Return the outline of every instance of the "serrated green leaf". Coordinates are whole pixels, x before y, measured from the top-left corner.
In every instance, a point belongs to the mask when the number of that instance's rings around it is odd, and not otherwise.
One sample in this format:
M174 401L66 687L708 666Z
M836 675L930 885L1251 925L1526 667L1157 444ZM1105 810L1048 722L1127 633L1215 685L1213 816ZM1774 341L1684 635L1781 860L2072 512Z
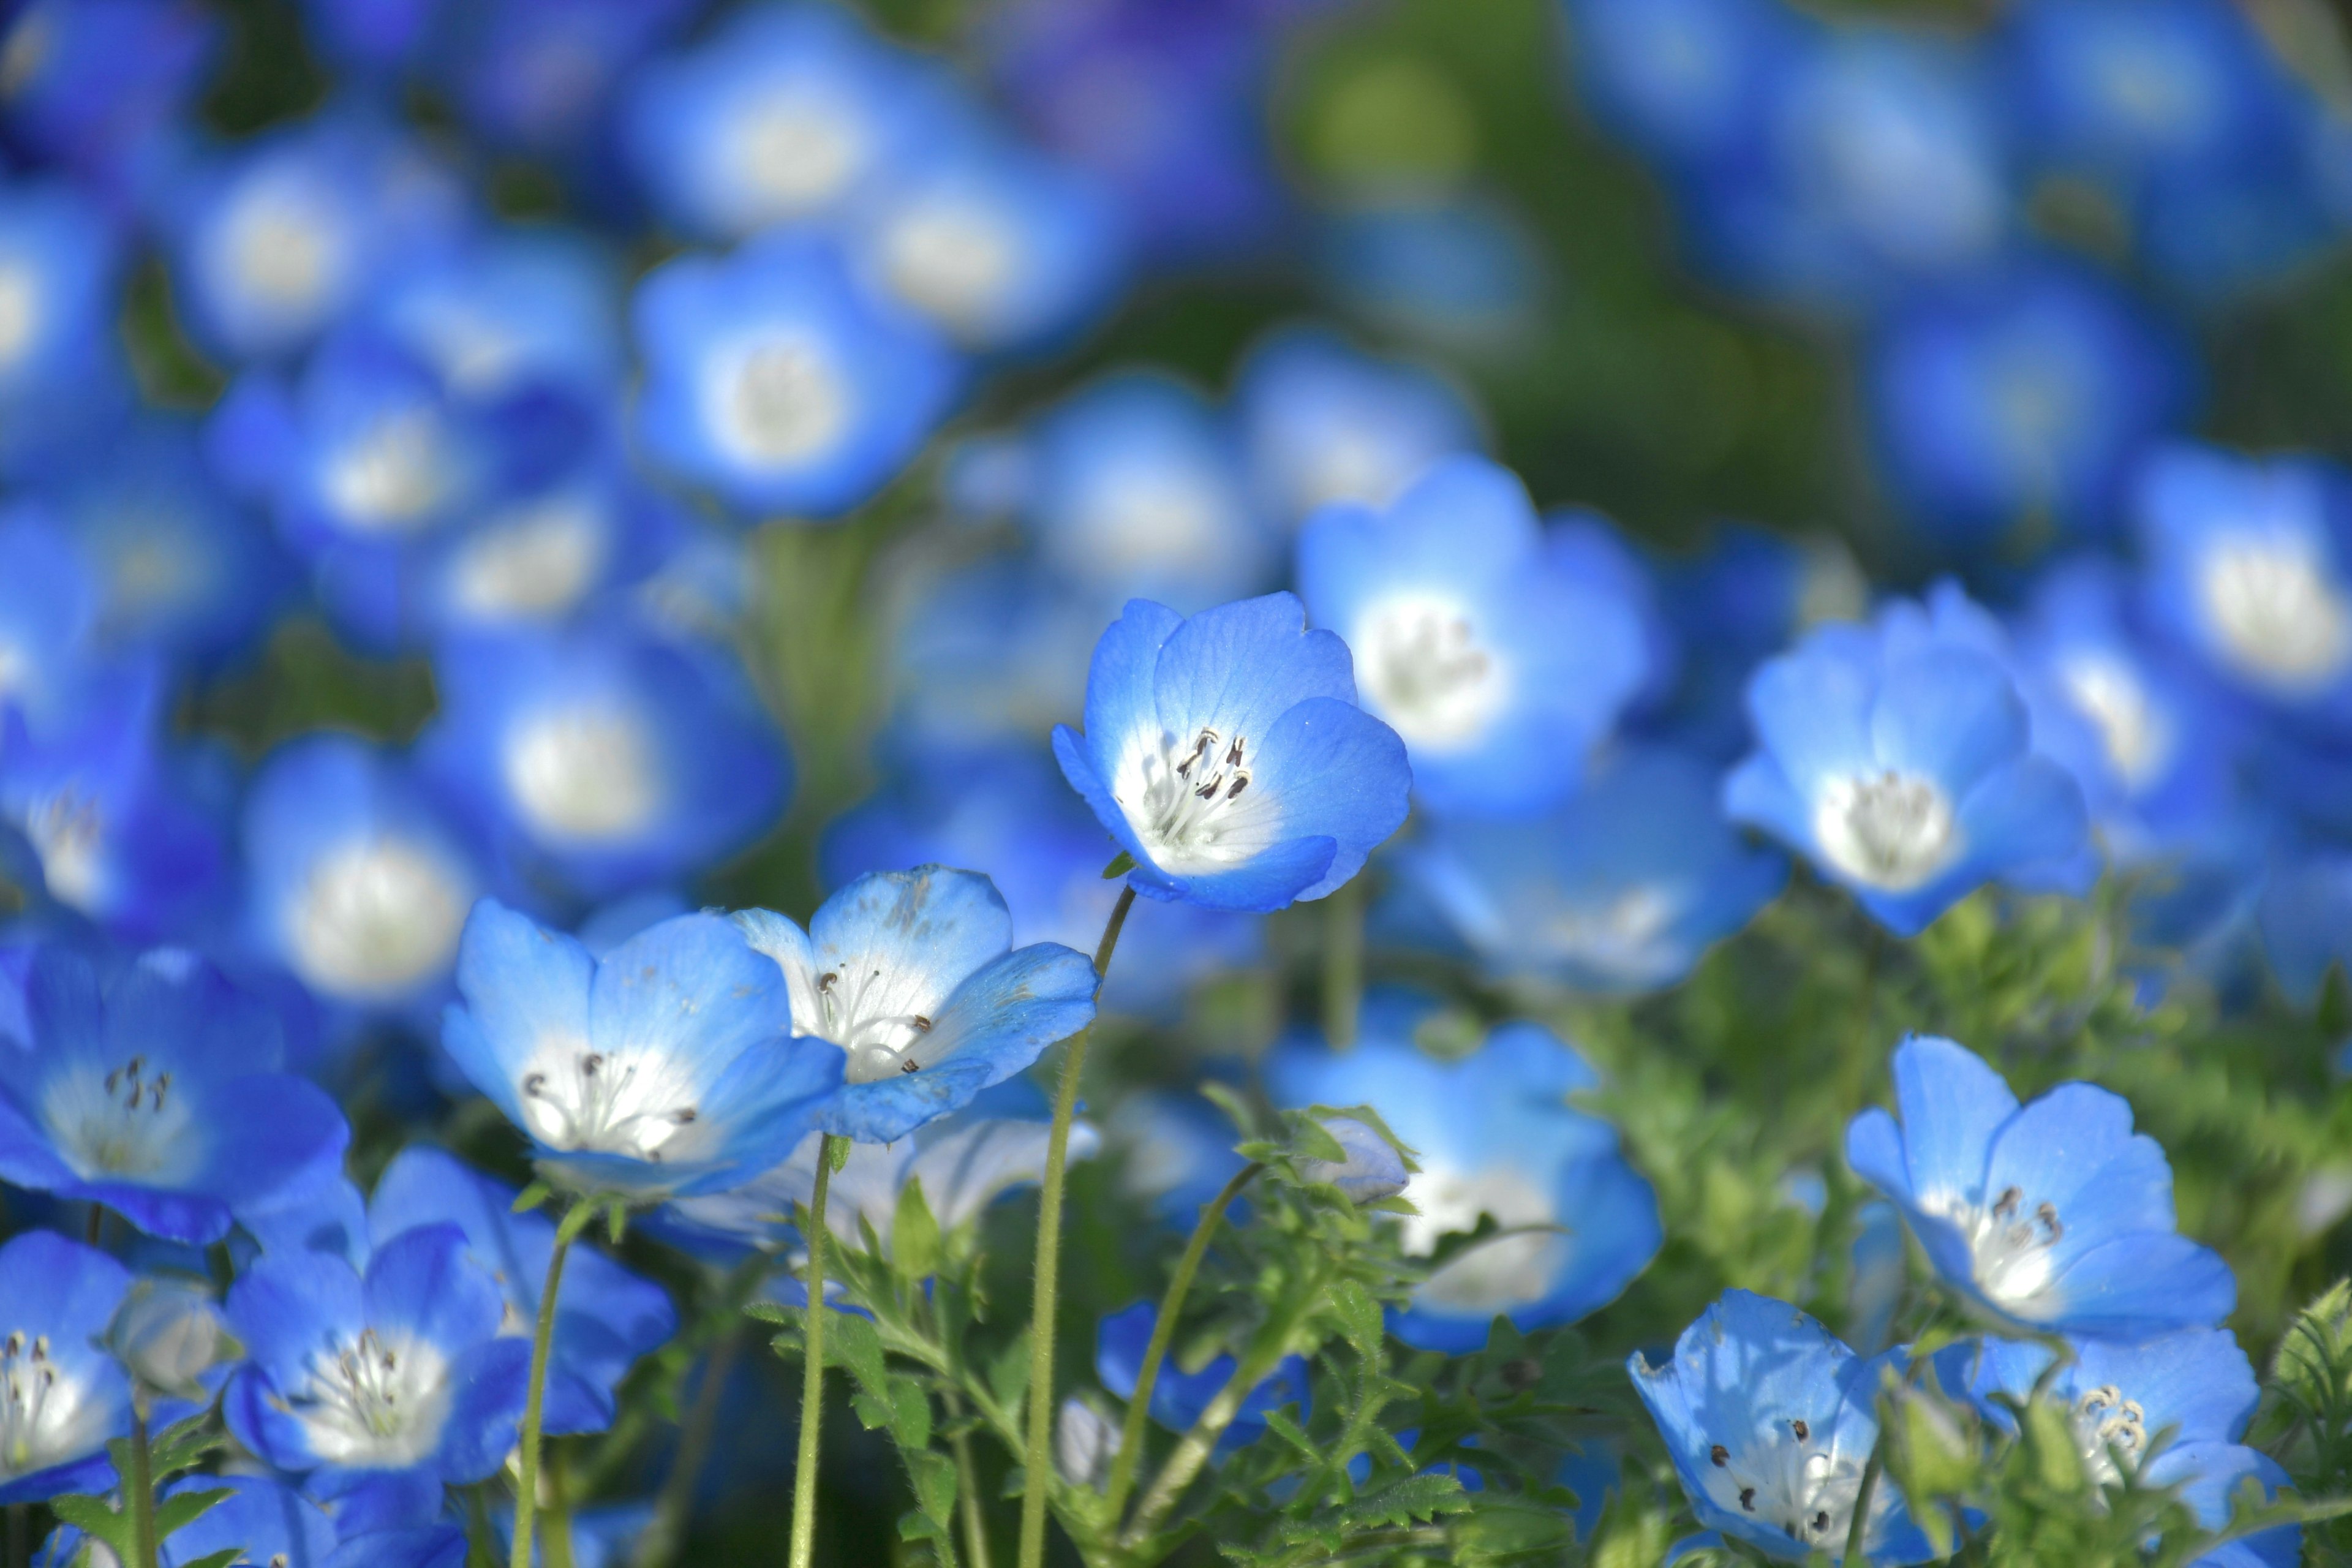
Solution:
M827 1363L848 1369L860 1387L888 1404L889 1384L881 1341L872 1322L861 1316L833 1310L826 1321L825 1347Z
M163 1540L200 1517L234 1494L227 1488L200 1491L185 1490L160 1500L153 1510L157 1540Z
M1385 1340L1384 1313L1380 1304L1360 1282L1344 1279L1330 1289L1328 1298L1340 1326L1341 1331L1358 1356L1368 1363L1379 1358Z
M1297 1159L1318 1161L1333 1164L1344 1164L1349 1157L1346 1149L1315 1117L1296 1114L1292 1120L1290 1153Z
M906 1453L908 1475L919 1510L928 1517L944 1526L952 1517L957 1493L957 1478L954 1464L947 1456L926 1450L918 1450Z
M78 1495L49 1499L47 1506L59 1521L106 1544L119 1557L128 1562L133 1553L132 1522L128 1514L118 1512L103 1499L94 1496Z
M244 1547L231 1547L182 1563L179 1568L230 1568L231 1564L236 1563L244 1554Z
M893 1413L891 1430L893 1439L903 1451L910 1454L928 1449L932 1433L932 1414L929 1393L919 1383L908 1378L894 1378L891 1383L889 1398Z
M1009 1416L1016 1415L1024 1399L1028 1383L1030 1352L1028 1332L1025 1329L998 1352L988 1367L987 1383L992 1395L1002 1411Z
M891 1264L902 1279L919 1283L938 1270L941 1235L919 1181L908 1181L900 1191L892 1225L890 1253Z
M802 1308L763 1300L754 1300L745 1305L743 1310L747 1316L759 1321L798 1328L802 1321Z

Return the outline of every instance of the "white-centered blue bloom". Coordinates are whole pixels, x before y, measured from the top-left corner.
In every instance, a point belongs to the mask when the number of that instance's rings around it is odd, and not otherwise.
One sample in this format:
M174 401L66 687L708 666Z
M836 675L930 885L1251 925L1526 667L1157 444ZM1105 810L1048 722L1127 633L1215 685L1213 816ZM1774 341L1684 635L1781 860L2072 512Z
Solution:
M1742 165L1765 156L1763 132L1769 109L1802 47L1811 43L1814 25L1807 15L1773 0L1569 0L1565 6L1571 39L1570 59L1583 102L1611 133L1682 174Z
M1699 1522L1780 1560L1802 1562L1817 1552L1842 1564L1865 1468L1879 1436L1874 1405L1884 1378L1903 1366L1903 1350L1864 1360L1805 1313L1780 1301L1737 1289L1728 1291L1681 1334L1670 1361L1654 1365L1638 1351L1628 1360L1627 1371L1665 1443ZM1863 1543L1865 1561L1883 1566L1929 1562L1934 1550L1905 1509L1900 1489L1881 1484L1873 1489Z
M443 1044L469 1079L530 1138L541 1173L570 1186L648 1199L727 1189L781 1162L828 1110L841 1082L845 1056L835 1045L794 1036L785 975L726 918L704 912L676 917L646 929L597 961L575 938L550 930L489 899L467 920L457 978L461 998L446 1016Z
M1084 735L1057 726L1054 748L1066 775L1136 865L1130 885L1151 897L1238 910L1271 910L1326 895L1348 880L1405 818L1412 777L1403 743L1391 728L1359 708L1348 646L1333 632L1306 629L1304 605L1288 593L1226 605L1187 619L1161 605L1137 599L1101 637L1089 671Z
M845 1087L819 1117L823 1130L865 1142L890 1142L1029 1067L1044 1050L1092 1021L1097 978L1089 957L1059 943L1042 942L1014 950L1011 912L987 877L927 865L911 870L867 873L835 894L816 911L807 931L768 910L747 910L735 917L752 947L772 959L789 986L793 1030L799 1036L831 1042L846 1053Z
M1384 509L1421 473L1443 457L1478 450L1483 444L1477 418L1463 391L1434 371L1411 362L1386 360L1362 353L1326 328L1300 325L1276 329L1253 346L1235 378L1234 411L1258 502L1273 516L1295 524L1326 504L1343 501Z
M18 460L59 442L78 440L104 408L119 401L123 381L110 324L121 267L121 242L97 206L69 184L0 178L0 465Z
M1648 673L1643 626L1631 605L1548 561L1535 509L1517 477L1483 458L1457 456L1426 471L1383 510L1341 503L1310 518L1298 539L1300 592L1316 624L1339 634L1354 655L1361 704L1402 736L1411 758L1415 791L1435 812L1521 814L1552 805L1577 788L1589 754L1611 731Z
M2177 1233L2169 1167L2158 1144L2132 1130L2132 1108L2121 1097L2091 1084L2065 1083L2022 1108L1998 1073L1970 1051L1945 1038L1914 1036L1896 1047L1892 1066L1899 1119L1876 1107L1860 1113L1847 1130L1847 1162L1899 1207L1941 1279L1982 1314L2024 1330L2129 1342L2220 1321L2235 1304L2234 1278L2217 1254Z
M106 1491L116 1480L105 1444L129 1431L132 1391L125 1373L99 1342L132 1281L129 1271L107 1255L46 1231L26 1231L0 1247L0 1503L16 1504L70 1493Z

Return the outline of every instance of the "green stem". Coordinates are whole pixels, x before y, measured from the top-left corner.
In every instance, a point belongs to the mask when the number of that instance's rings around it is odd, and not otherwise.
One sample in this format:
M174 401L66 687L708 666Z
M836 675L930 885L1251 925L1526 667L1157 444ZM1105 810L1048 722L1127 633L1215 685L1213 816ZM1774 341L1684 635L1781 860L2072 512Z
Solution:
M600 1206L587 1196L578 1197L557 1227L536 1319L525 1408L519 1440L520 1456L515 1521L509 1568L534 1568L533 1541L537 1505L545 1383L561 1281L570 1247Z
M809 1256L804 1276L809 1303L804 1314L803 1388L796 1458L789 1563L791 1568L811 1568L814 1553L817 1474L823 1406L824 1332L827 1310L824 1304L824 1255L828 1234L825 1215L831 1175L837 1150L845 1154L847 1139L826 1133L820 1147L807 1230Z
M1180 1441L1138 1509L1136 1520L1121 1538L1123 1545L1133 1547L1145 1539L1202 1468L1220 1437L1237 1415L1244 1401L1281 1363L1295 1316L1279 1333L1266 1333Z
M1349 1050L1356 1041L1361 999L1364 948L1365 879L1360 873L1326 898L1321 1005L1324 1031L1331 1050Z
M1023 1502L1018 1556L1019 1568L1042 1568L1045 1553L1045 1508L1052 1479L1051 1436L1055 1410L1052 1394L1063 1194L1067 1146L1091 1026L1071 1039L1057 1093L1043 1181L1037 1248L1035 1253ZM1121 889L1094 957L1098 990L1136 896L1131 881Z
M143 1398L134 1399L131 1427L129 1440L130 1473L124 1479L126 1500L131 1514L133 1557L132 1568L159 1568L159 1544L156 1533L154 1493L148 1428Z
M957 1472L959 1509L971 1568L991 1568L991 1555L984 1516L968 1434L959 1426L950 1436L950 1444ZM965 1408L960 1396L950 1388L942 1390L942 1402L951 1419L961 1421Z
M546 1568L574 1568L571 1512L571 1493L561 1445L549 1447L545 1466L548 1483L549 1500L541 1553Z
M1187 1294L1226 1208L1250 1181L1265 1167L1253 1162L1235 1173L1214 1198L1203 1207L1163 1298L1125 1415L1120 1441L1108 1485L1106 1516L1116 1526L1131 1487L1145 1436L1150 1406L1159 1374Z
M1874 1491L1883 1468L1885 1432L1883 1427L1871 1450L1857 1491L1846 1541L1841 1560L1844 1564L1858 1565L1866 1563L1864 1547L1868 1530L1869 1512Z

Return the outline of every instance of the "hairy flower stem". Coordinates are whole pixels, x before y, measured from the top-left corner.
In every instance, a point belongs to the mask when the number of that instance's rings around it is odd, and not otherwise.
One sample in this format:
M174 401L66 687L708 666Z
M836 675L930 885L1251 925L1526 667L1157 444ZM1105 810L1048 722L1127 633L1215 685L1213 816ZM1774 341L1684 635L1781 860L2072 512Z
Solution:
M1197 1222L1163 1298L1124 1418L1120 1443L1108 1484L1106 1515L1115 1527L1132 1486L1142 1446L1153 1392L1187 1294L1226 1208L1252 1179L1265 1169L1262 1163L1251 1163L1234 1174L1214 1198L1202 1206Z
M570 1247L599 1206L592 1198L578 1197L558 1226L537 1312L525 1409L519 1438L518 1491L509 1568L534 1568L533 1543L538 1501L542 1418L546 1378L561 1280Z
M1022 1520L1017 1560L1020 1568L1042 1568L1045 1553L1046 1501L1052 1480L1051 1435L1055 1408L1052 1396L1063 1194L1067 1146L1091 1026L1071 1038L1059 1084L1043 1179L1038 1242L1035 1255ZM1131 883L1124 887L1108 921L1094 961L1098 990L1136 896Z
M1199 1472L1247 1397L1281 1363L1287 1339L1287 1332L1265 1335L1181 1439L1139 1507L1135 1520L1120 1540L1129 1549L1142 1542Z
M827 1133L821 1143L811 1204L807 1238L809 1253L804 1277L809 1304L804 1313L803 1402L796 1458L789 1568L810 1568L814 1556L817 1472L823 1407L824 1331L827 1309L824 1304L824 1260L828 1232L825 1216L831 1175L837 1158L845 1158L849 1140Z
M1321 1005L1324 1031L1330 1048L1338 1052L1350 1048L1356 1042L1362 994L1365 904L1365 879L1360 874L1332 892L1324 901L1324 929Z
M132 1423L128 1441L129 1474L123 1478L127 1506L131 1515L133 1568L159 1568L159 1544L156 1529L154 1489L144 1395L133 1400Z
M957 1473L959 1510L966 1543L966 1554L972 1568L991 1568L991 1555L984 1516L968 1434L959 1427L949 1438ZM950 1388L942 1389L943 1405L951 1419L961 1421L965 1408L961 1398Z

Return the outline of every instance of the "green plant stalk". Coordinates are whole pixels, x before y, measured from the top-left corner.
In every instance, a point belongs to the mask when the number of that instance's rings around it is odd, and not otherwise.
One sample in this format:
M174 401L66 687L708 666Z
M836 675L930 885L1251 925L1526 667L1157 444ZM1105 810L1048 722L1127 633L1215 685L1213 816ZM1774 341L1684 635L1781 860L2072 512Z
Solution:
M1324 900L1324 932L1321 995L1322 1020L1327 1041L1333 1051L1349 1050L1357 1039L1363 981L1365 879L1360 873Z
M1116 1527L1134 1480L1157 1377L1173 1336L1175 1324L1207 1248L1228 1207L1244 1187L1265 1169L1262 1163L1251 1163L1234 1174L1214 1198L1203 1207L1161 1302L1122 1425L1121 1439L1107 1489L1107 1516Z
M1055 1410L1052 1394L1063 1194L1067 1148L1092 1025L1071 1039L1057 1092L1042 1186L1039 1233L1034 1268L1023 1504L1017 1561L1021 1568L1043 1568L1047 1495L1052 1482L1051 1434ZM1094 957L1097 994L1136 895L1131 881L1121 889Z
M6 1511L7 1563L10 1568L28 1568L30 1549L30 1504L18 1502L8 1505Z
M534 1568L533 1540L536 1521L544 1393L559 1289L570 1247L599 1207L590 1197L577 1198L558 1226L536 1319L525 1408L519 1441L520 1456L515 1521L509 1568Z
M546 1568L574 1568L571 1511L571 1494L561 1446L549 1447L543 1467L547 1477L549 1499L540 1552Z
M132 1420L128 1444L130 1475L124 1478L124 1488L132 1526L133 1568L159 1568L159 1544L156 1531L154 1490L144 1395L133 1399Z
M991 1568L991 1556L983 1511L968 1434L958 1428L949 1439L957 1473L959 1510L966 1544L966 1554L971 1568ZM942 1402L951 1419L961 1420L964 1411L962 1401L950 1386L941 1388Z
M803 1388L795 1469L789 1568L811 1568L814 1557L817 1473L823 1408L824 1296L824 1256L828 1235L825 1217L830 1181L837 1147L845 1150L847 1140L827 1133L821 1143L810 1208L809 1258L804 1277L809 1303L803 1316Z

